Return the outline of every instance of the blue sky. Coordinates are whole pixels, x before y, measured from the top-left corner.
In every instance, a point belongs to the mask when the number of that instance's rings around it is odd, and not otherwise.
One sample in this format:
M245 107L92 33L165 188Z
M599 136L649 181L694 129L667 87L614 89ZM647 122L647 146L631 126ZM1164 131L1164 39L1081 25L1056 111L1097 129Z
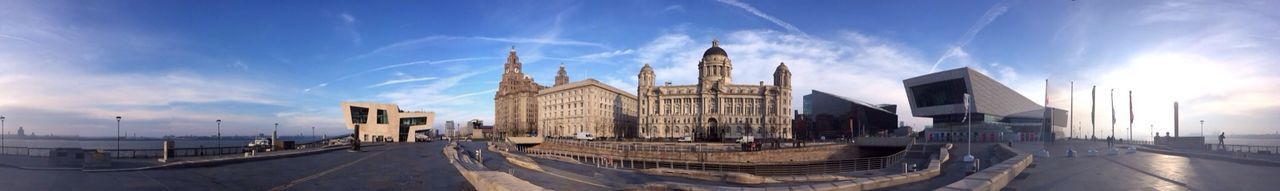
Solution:
M1069 82L1075 81L1077 123L1087 125L1089 86L1099 86L1099 111L1109 111L1107 91L1116 88L1120 121L1127 121L1127 90L1135 91L1135 134L1170 131L1172 102L1181 101L1185 128L1206 119L1207 133L1275 133L1280 111L1280 63L1280 26L1275 1L628 1L387 1L365 2L325 1L269 2L247 1L5 1L0 3L0 109L11 134L19 125L40 134L114 135L113 116L124 116L125 131L145 136L213 134L216 119L222 119L224 135L269 133L272 123L280 123L283 134L309 133L309 126L328 134L341 134L340 100L392 102L407 110L437 111L437 127L447 120L481 119L492 123L492 99L507 51L514 45L524 63L524 70L540 83L551 84L557 66L563 63L573 81L591 77L632 92L640 65L651 63L659 80L682 84L695 81L696 61L712 39L719 39L735 64L734 83L770 82L774 66L785 61L794 74L795 109L799 110L801 97L814 88L873 103L895 103L908 125L929 125L929 119L910 117L901 79L964 66L974 67L1042 104L1048 78L1051 106L1069 108ZM1098 121L1109 121L1111 113L1101 112ZM1100 133L1109 126L1098 124Z

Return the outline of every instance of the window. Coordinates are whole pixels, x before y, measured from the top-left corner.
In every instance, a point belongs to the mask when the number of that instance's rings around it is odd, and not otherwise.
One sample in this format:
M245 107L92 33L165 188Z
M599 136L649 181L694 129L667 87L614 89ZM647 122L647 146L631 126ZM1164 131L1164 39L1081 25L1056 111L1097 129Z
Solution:
M387 111L385 110L380 109L378 110L377 111L377 124L387 124L389 120L388 121Z
M358 107L351 106L350 109L351 120L353 124L366 124L367 122L368 108Z

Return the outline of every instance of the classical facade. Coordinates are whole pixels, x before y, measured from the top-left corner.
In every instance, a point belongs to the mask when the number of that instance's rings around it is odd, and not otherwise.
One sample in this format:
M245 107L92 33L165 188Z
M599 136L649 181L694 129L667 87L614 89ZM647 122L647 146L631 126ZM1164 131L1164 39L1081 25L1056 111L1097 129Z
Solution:
M532 77L524 74L521 70L522 65L513 46L504 65L504 70L499 84L499 88L494 97L495 125L495 132L501 136L528 136L536 133L537 118L538 110L537 96L538 92L546 87L535 83Z
M755 85L749 84L732 84L732 61L727 55L726 51L718 46L718 41L712 41L711 47L705 51L703 57L698 63L699 76L697 84L685 85L674 85L666 84L659 86L654 84L656 76L649 65L645 64L638 76L638 93L639 133L642 138L668 138L691 137L699 140L716 141L731 139L749 135L758 138L776 138L791 139L791 74L785 64L779 64L774 73L772 85L765 85L763 81Z
M435 113L426 111L403 111L396 104L365 102L348 102L344 101L340 103L344 117L345 125L346 129L354 129L356 125L360 125L360 130L356 136L362 141L367 142L381 142L385 141L404 142L415 142L417 135L411 136L409 134L425 134L430 133L431 125L435 117Z
M609 138L636 137L636 104L637 100L634 95L592 79L570 82L562 64L556 78L556 84L552 87L539 91L538 96L539 110L538 127L540 136L549 137L572 137L579 132L591 133L594 137Z

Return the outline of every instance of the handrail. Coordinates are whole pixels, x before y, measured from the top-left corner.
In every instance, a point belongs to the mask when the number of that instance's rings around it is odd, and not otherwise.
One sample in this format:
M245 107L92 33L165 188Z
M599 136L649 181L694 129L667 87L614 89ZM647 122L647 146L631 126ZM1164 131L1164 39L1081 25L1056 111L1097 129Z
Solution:
M174 157L183 157L206 156L236 154L240 154L246 151L243 146L230 146L226 147L199 147L175 148L171 149L174 153ZM81 149L87 151L100 150L110 153L112 158L158 158L163 156L163 149ZM8 146L4 147L0 147L0 155L10 155L40 157L49 157L49 152L58 148L22 147L17 147ZM316 140L306 143L294 145L299 149L322 148L327 145L330 140L345 138L349 136L337 136L324 139Z

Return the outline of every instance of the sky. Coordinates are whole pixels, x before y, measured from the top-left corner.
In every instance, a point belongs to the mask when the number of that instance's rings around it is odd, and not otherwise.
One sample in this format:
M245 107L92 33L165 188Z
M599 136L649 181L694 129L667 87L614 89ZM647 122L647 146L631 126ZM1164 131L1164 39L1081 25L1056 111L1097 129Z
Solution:
M1280 73L1280 1L1106 1L1084 0L1026 1L737 1L349 1L38 1L0 1L0 112L10 135L20 126L37 134L114 136L116 115L125 134L142 136L214 135L220 118L223 135L269 134L276 122L284 135L309 134L312 126L320 134L343 134L340 101L396 102L404 110L436 111L436 128L446 121L493 120L493 100L505 56L513 46L524 64L523 70L540 84L551 85L557 68L563 63L572 81L593 78L634 93L639 70L645 62L654 66L657 80L692 85L699 56L716 38L734 62L734 84L772 83L771 73L779 63L786 63L793 73L793 109L800 110L802 97L815 89L867 102L898 104L899 117L909 126L928 126L931 119L912 117L901 80L943 70L969 66L1003 83L1036 102L1066 109L1074 108L1073 122L1089 132L1090 87L1097 86L1097 136L1110 135L1112 88L1116 93L1117 136L1128 136L1129 91L1134 92L1134 137L1172 130L1172 102L1180 102L1184 134L1199 134L1199 120L1204 120L1205 133L1251 134L1280 132Z

